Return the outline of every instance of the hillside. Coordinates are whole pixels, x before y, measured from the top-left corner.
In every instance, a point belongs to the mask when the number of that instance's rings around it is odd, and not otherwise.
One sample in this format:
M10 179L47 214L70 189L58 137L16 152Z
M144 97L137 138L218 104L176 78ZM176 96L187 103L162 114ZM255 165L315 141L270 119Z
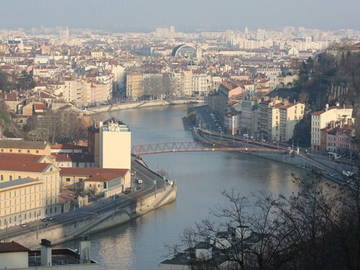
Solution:
M358 127L357 130L357 138L360 139L360 56L360 52L352 52L348 50L338 49L337 51L327 52L319 54L313 58L310 58L301 65L300 70L299 79L293 88L289 88L277 89L270 94L275 97L275 95L297 100L306 104L308 114L298 125L295 131L295 141L304 146L308 146L310 142L310 113L324 108L326 104L333 105L338 102L341 104L352 105L354 109L354 115L357 120Z

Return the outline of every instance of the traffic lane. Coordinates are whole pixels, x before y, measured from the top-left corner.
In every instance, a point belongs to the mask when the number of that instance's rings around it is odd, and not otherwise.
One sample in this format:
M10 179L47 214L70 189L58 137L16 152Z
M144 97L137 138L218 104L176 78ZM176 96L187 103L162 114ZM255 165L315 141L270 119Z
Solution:
M33 222L27 223L27 227L14 226L3 230L3 232L0 232L0 237L12 237L23 234L25 232L29 232L44 228L67 224L78 220L87 219L104 211L110 210L116 207L125 207L129 202L134 203L134 196L126 196L125 194L121 194L116 200L112 199L107 199L99 201L92 205L87 206L80 208L75 211L65 213L52 217L54 220L50 222L43 222L39 220ZM152 192L157 188L163 187L163 180L156 174L144 166L134 162L137 171L143 179L145 184L144 189L139 192L133 192L137 199L143 195L146 195ZM156 188L153 181L156 180Z
M108 210L114 209L114 207L125 207L132 203L136 202L131 198L127 198L123 198L119 200L108 201L104 204L93 207L94 206L79 209L75 212L68 212L61 215L54 216L54 222L48 222L36 221L29 223L28 227L24 228L16 226L3 230L3 232L0 232L0 238L7 237L12 237L20 235L26 232L30 232L35 231L39 229L48 228L60 225L66 225L67 223L71 223L76 221L80 221L92 217L101 213Z

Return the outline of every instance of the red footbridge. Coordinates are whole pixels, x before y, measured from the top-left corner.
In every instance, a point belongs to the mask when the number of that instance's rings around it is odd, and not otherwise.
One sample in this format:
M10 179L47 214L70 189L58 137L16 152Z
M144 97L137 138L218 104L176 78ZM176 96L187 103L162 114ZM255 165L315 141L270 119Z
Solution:
M219 145L215 144L211 145L203 145L196 142L168 142L166 143L151 144L139 145L135 145L132 149L132 153L139 156L145 155L162 154L167 153L190 152L240 152L249 153L253 152L264 153L288 153L288 150L280 149L276 149L261 147L249 147L227 146Z

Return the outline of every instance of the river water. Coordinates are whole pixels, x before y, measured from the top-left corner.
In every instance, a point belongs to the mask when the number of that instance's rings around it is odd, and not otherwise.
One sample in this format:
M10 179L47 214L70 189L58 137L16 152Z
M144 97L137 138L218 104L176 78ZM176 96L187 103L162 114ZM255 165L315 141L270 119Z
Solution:
M291 180L291 173L302 174L300 170L280 163L259 158L247 154L235 153L210 152L212 153L173 153L149 156L143 157L154 170L165 169L176 182L177 186L177 201L172 204L141 217L127 224L91 236L92 246L92 258L104 265L104 269L116 269L129 270L138 269L151 270L158 269L158 263L164 259L168 253L167 245L173 245L178 243L183 230L190 227L196 222L209 216L210 209L225 203L221 191L234 189L245 196L250 196L259 192L268 192L287 195L296 190L297 186ZM122 120L128 124L132 130L133 144L146 144L164 142L193 141L191 132L185 130L181 118L186 114L187 106L170 106L168 107L156 107L137 110L136 109L100 115L100 118L105 119L111 116ZM77 243L67 243L71 247Z

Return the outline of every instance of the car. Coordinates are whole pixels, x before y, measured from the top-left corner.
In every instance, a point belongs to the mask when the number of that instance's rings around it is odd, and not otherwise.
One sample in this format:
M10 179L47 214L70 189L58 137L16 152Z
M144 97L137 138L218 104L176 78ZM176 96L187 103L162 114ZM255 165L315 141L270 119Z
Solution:
M124 194L129 194L131 192L131 188L127 188L124 190Z
M49 221L48 218L42 218L41 221L44 222L48 222Z
M137 191L141 190L142 187L140 186L136 186L135 189Z
M143 184L143 180L142 179L138 179L137 182L139 184Z
M26 223L22 223L24 224L20 224L20 227L24 228L28 227L28 224Z

